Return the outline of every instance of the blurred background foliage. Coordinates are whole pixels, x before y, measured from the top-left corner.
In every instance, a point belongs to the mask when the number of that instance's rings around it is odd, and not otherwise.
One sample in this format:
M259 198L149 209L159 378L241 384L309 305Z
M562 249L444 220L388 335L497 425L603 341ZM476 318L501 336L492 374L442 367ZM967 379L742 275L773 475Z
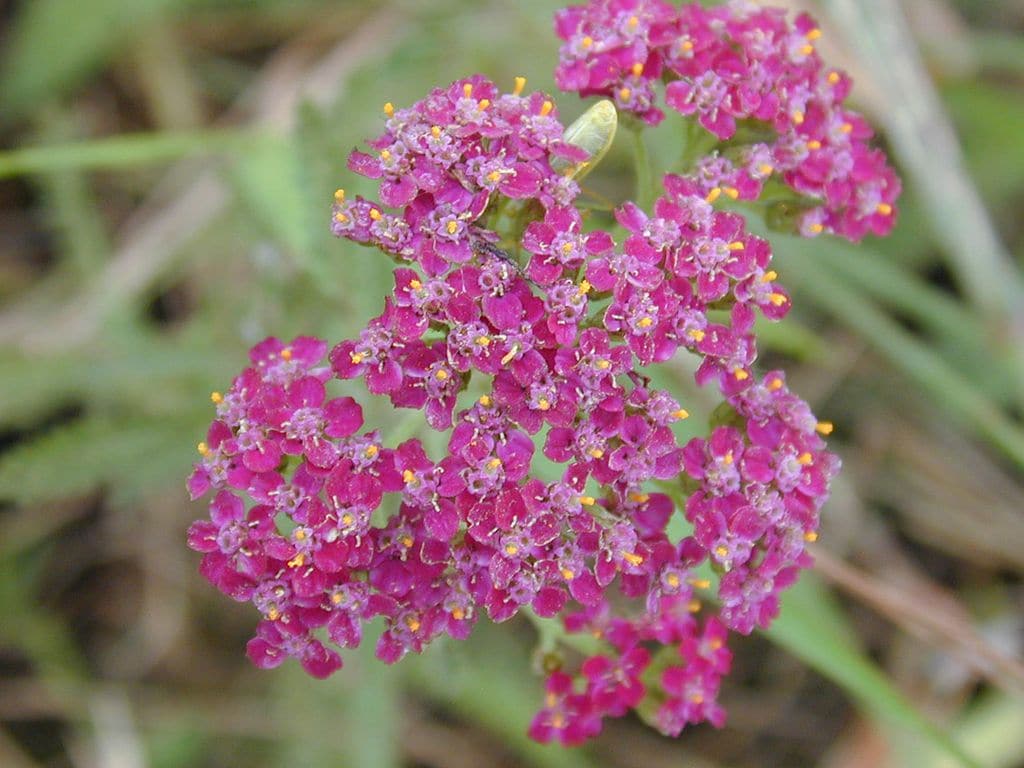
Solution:
M855 101L877 125L907 184L895 236L862 244L773 238L783 282L794 291L794 312L782 325L765 329L766 365L784 365L796 386L836 428L832 443L846 463L826 513L816 572L795 590L771 634L735 640L736 664L722 698L731 715L726 729L692 728L676 741L661 738L636 721L615 722L586 750L546 748L527 742L525 730L542 691L527 672L535 636L528 625L482 626L468 643L441 643L391 669L372 660L372 647L346 656L346 668L327 683L310 680L294 665L259 674L242 655L257 616L202 583L183 531L204 507L188 502L182 483L212 412L207 396L244 366L246 347L267 334L349 337L379 309L391 275L383 257L330 237L326 220L334 187L369 193L369 187L344 169L347 151L380 130L382 103L409 104L431 88L479 70L509 88L516 74L549 91L557 48L549 24L556 2L266 0L26 0L0 5L0 455L0 766L35 766L607 766L823 766L827 768L1024 766L1024 289L1024 4L1019 0L826 0L803 4L823 21L823 53L855 75ZM621 139L587 185L616 202L631 195L629 142ZM672 121L648 139L654 157L675 157ZM396 417L384 403L369 401L368 421L386 426ZM585 107L575 96L559 98L566 122Z

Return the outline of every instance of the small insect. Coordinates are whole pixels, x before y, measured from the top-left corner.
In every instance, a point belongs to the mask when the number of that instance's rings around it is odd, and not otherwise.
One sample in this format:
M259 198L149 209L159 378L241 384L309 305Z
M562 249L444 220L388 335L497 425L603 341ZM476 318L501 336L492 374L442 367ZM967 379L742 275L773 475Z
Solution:
M512 255L498 246L480 237L471 237L471 248L474 253L479 256L490 256L501 260L507 262L512 265L518 270L519 268L518 264Z
M527 275L512 254L491 242L479 237L471 237L470 245L474 254L480 257L490 257L499 260L508 266L519 277L531 284L536 288L540 289L539 285Z

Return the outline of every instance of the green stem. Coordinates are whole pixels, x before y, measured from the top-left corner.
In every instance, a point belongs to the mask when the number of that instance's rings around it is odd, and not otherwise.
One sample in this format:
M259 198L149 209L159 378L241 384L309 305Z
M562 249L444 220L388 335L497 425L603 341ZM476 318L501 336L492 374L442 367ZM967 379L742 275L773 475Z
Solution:
M637 205L642 209L649 210L657 196L652 165L650 157L643 134L642 126L638 124L630 128L634 142L634 152L636 172L636 190L635 197Z
M556 619L547 619L537 616L532 609L524 607L520 612L532 623L537 631L539 644L542 650L549 651L555 649L556 645L560 643L577 651L586 656L596 655L602 651L601 641L589 635L567 633L561 622Z

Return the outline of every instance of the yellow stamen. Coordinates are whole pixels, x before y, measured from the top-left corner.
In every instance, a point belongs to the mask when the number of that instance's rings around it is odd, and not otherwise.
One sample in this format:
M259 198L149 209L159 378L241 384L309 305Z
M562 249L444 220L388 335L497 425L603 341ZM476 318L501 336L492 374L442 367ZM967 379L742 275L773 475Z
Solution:
M844 134L850 134L853 130L853 126L851 123L847 122L842 125L840 129Z
M514 359L518 353L520 348L518 343L514 343L512 347L501 359L502 365L506 365Z
M436 139L440 137L442 132L440 127L435 125L431 129L431 133L432 137Z
M343 597L340 593L336 593L331 596L330 600L333 604L337 605L341 603L343 599Z
M774 281L778 278L777 272L773 270L768 270L770 271L765 272L761 279L762 282L767 283Z
M679 46L682 51L690 51L694 48L694 44L691 40L688 39L681 41Z
M639 566L644 560L643 556L639 555L635 553L623 553L622 557L633 566Z
M691 585L698 589L707 589L711 586L711 582L706 579L702 579L697 578L689 580Z
M630 500L636 503L645 503L649 500L650 496L645 493L632 493L628 495Z
M792 120L794 124L799 125L803 123L805 119L805 116L803 112L799 110L795 110L791 115Z
M720 196L722 192L721 188L715 187L710 190L705 198L708 203L714 203Z
M805 533L804 536L805 541L811 543L815 542L818 538L817 532L811 531Z
M595 367L601 370L607 370L611 366L611 362L606 359L600 359L595 362Z
M585 36L581 41L581 45L584 49L589 48L593 45L593 39L589 36Z
M732 451L728 451L723 457L723 461L726 465L730 465L734 463L734 456Z
M472 94L472 84L466 82L463 86L463 94L465 98L469 98Z
M632 92L630 88L624 87L620 89L618 94L621 101L627 101L630 99Z
M604 451L596 448L589 451L588 455L595 459L600 459L604 456Z
M733 372L734 377L739 381L743 381L749 378L749 373L745 370L741 368L736 368Z
M543 411L549 410L551 406L550 402L545 398L540 398L538 402L538 408Z
M280 352L280 357L286 361L291 361L293 354L291 349L287 347Z
M735 241L730 243L728 247L730 251L737 251L745 249L745 244L741 241Z
M450 612L453 619L460 621L464 619L466 614L464 609L457 607ZM521 79L520 77L516 79Z
M211 393L210 398L211 402L216 405L223 402L223 396L219 391L215 391Z
M816 431L823 435L828 435L832 433L834 427L832 423L827 421L817 422Z
M199 454L205 457L210 454L210 449L206 442L199 442L197 445L197 450Z
M412 484L418 481L415 474L411 469L407 469L403 471L403 481L407 484Z
M818 28L811 28L805 35L806 39L810 41L816 40L820 38L822 34L821 30Z
M879 203L876 207L877 212L883 215L887 216L891 214L893 209L891 205L887 203Z
M380 152L380 159L385 162L386 162L391 158L391 154L389 150L385 149Z
M401 537L399 541L402 546L407 549L411 548L414 544L414 540L410 535L406 535Z
M691 694L689 698L692 703L696 705L699 705L703 703L704 699L703 695L695 692L695 693Z
M733 200L738 199L739 195L739 190L734 187L725 187L723 190L727 197Z
M490 106L491 102L490 100L485 98L486 99L481 99L478 103L478 109L483 110L487 109Z
M379 221L382 217L381 212L377 209L371 208L368 215L371 219L375 221Z
M797 462L802 465L805 466L809 465L813 463L813 458L812 454L808 452L805 452L800 454L797 458Z
M567 568L562 568L560 571L561 574L566 581L570 581L575 578L575 573L571 569Z
M679 587L681 583L680 577L675 573L670 573L664 578L671 588L675 589Z
M686 333L692 340L699 343L704 339L706 335L705 331L698 329L692 329Z
M808 56L814 52L814 46L809 44L806 44L800 48L800 53L805 56Z
M502 175L499 171L495 170L487 174L486 178L489 182L493 183L497 183L501 178Z
M452 220L447 223L446 227L446 231L451 235L455 234L459 228L458 221Z
M643 72L643 63L637 62L632 65L631 69L632 75L639 77Z
M540 116L544 117L550 114L554 107L553 103L549 100L545 100L542 104L540 111Z
M335 191L334 196L335 201L340 204L344 202L345 198L345 189L340 188Z
M653 319L649 317L643 317L637 322L637 326L643 329L650 328L654 323Z
M777 391L783 387L783 380L776 378L767 384L767 388L771 391Z
M702 605L700 601L695 598L688 603L687 608L689 612L694 613L698 612L701 609Z
M716 650L720 649L723 645L723 641L718 638L714 638L709 641L709 646L712 650Z
M718 558L723 559L728 556L728 550L725 546L719 545L714 551Z
M766 176L772 174L774 170L773 166L766 163L758 165L758 169L761 174Z
M592 289L592 285L585 278L580 284L577 291L577 295L586 295Z
M411 616L405 619L405 623L411 632L417 632L421 626L421 622L416 618Z
M386 102L383 106L383 111L387 117L392 117L394 113L394 105L390 102Z
M807 148L811 150L816 150L820 149L822 145L819 140L811 140L806 143Z
M637 27L639 23L639 18L634 15L629 18L627 22L628 26L632 29Z
M306 539L307 535L304 529L299 528L295 530L294 536L297 541L302 541Z
M294 568L302 567L305 562L305 554L300 552L292 559L288 561L287 566Z
M515 544L509 544L504 547L506 553L510 556L514 556L518 553L519 549Z
M268 609L267 614L267 618L271 621L275 621L280 618L281 614L279 610L276 606L271 605Z
M582 506L592 506L596 503L596 499L591 496L581 496L577 498L579 502Z
M411 279L409 285L412 290L417 291L421 289L424 285L417 279Z
M379 447L371 443L364 451L364 455L368 458L372 458L376 456L379 452Z
M355 520L353 516L349 513L345 513L341 518L341 523L342 521L343 526L347 527L352 525Z
M352 363L356 365L360 364L365 357L365 355L359 352L350 354L350 359Z
M787 302L787 298L784 294L778 293L773 293L768 297L771 303L776 306L781 306Z
M478 346L486 347L491 344L491 339L486 336L482 335L477 337L474 341Z
M434 375L437 380L443 381L449 378L449 374L446 370L442 368L437 370Z
M488 461L486 465L488 469L493 470L501 467L502 463L499 458L495 457Z
M838 72L830 72L827 78L827 82L832 85L836 85L840 81L841 77Z
M517 96L521 95L525 87L526 83L526 77L519 76L514 78L514 83L513 94Z
M485 407L490 407L492 400L489 395L483 395L478 400L479 404Z
M685 419L689 417L689 412L685 409L681 408L671 413L671 416L675 418L680 420Z
M819 234L824 231L824 226L820 223L813 223L809 228L811 232L815 234Z
M337 212L334 217L334 220L339 223L342 224L346 223L349 219L347 215L341 212Z

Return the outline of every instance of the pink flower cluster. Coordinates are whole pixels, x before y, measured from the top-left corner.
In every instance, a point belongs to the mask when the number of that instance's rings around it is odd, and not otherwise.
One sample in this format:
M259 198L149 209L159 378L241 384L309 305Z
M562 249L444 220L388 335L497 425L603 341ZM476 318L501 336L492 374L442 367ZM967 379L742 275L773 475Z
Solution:
M690 171L705 193L755 201L770 178L778 177L798 196L793 199L804 211L799 219L799 231L807 237L827 231L855 241L870 233L886 235L893 227L900 182L882 152L867 145L873 131L860 115L843 107L852 81L841 72L824 66L813 45L822 33L811 18L803 13L790 23L782 10L740 0L708 9L695 2L678 8L662 0L592 0L585 5L567 7L556 14L555 31L564 42L555 79L562 90L609 96L622 109L653 125L665 117L657 105L656 83L665 81L665 104L681 114L693 117L721 143Z
M189 545L204 553L201 572L225 594L254 604L263 616L247 652L257 666L272 667L293 656L314 676L326 676L342 665L335 647L358 646L367 620L384 617L376 655L390 664L443 634L464 639L482 613L499 623L526 609L542 619L562 616L566 633L601 637L603 646L573 673L561 668L549 675L545 705L530 728L535 739L578 743L599 731L602 719L638 709L665 733L676 734L688 723L725 719L716 694L731 661L725 635L767 626L778 611L778 595L810 561L806 551L838 464L819 436L829 431L785 385L780 372L755 379L754 315L777 319L789 310L789 297L777 282L767 242L746 232L742 217L719 209L695 180L670 175L650 214L627 202L615 213L626 239L589 228L573 201L580 190L565 169L587 156L565 141L551 101L542 94L502 93L480 76L439 89L404 111L387 107L387 132L370 143L376 154L352 153L350 168L379 182L380 202L336 194L332 220L335 234L379 249L396 259L394 291L357 337L333 346L313 338L263 341L227 392L212 395L217 411L188 486L194 499L214 491L209 518L190 527ZM644 368L671 358L682 348L699 356L698 382L716 384L730 405L730 418L707 438L680 444L673 426L689 415L669 392L652 388ZM389 446L376 431L363 431L363 412L356 400L326 394L331 379L362 380L370 394L387 397L395 407L422 410L428 427L448 435L445 456L431 459L419 438ZM700 603L712 582L697 572L704 563L719 575L717 616ZM519 259L500 249L497 228L521 220L514 237ZM692 524L690 535L669 537L669 523L678 511Z

